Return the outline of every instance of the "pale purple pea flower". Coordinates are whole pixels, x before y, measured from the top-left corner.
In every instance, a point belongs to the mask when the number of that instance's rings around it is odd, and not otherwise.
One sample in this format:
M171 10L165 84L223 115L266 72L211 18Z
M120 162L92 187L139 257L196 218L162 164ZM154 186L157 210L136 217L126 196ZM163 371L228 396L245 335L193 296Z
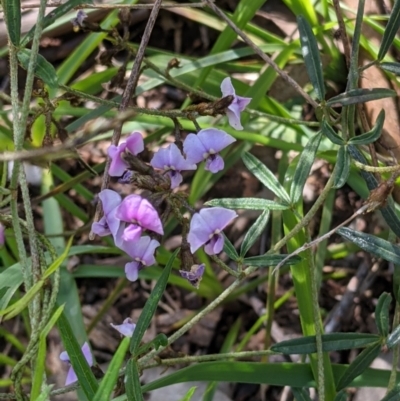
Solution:
M93 358L91 353L90 348L87 342L85 342L82 347L81 349L85 359L90 367L93 366ZM74 371L72 366L70 366L67 376L65 385L67 386L77 381L78 381L78 379L75 372ZM70 363L70 359L67 352L65 351L60 354L60 358L62 361Z
M240 112L242 112L250 102L252 98L242 97L236 95L235 90L229 77L227 77L222 81L221 86L221 90L224 97L231 95L234 97L233 101L228 107L226 111L226 116L227 114L229 124L237 130L242 130L243 128L240 121Z
M115 216L122 221L128 223L122 234L122 240L127 241L138 241L140 238L144 229L152 231L162 235L164 233L161 221L156 210L149 201L136 194L133 194L126 197L117 208Z
M4 247L5 239L5 229L4 225L0 223L0 249L3 245Z
M159 242L146 236L140 238L140 240L136 242L123 242L121 249L125 251L133 260L133 261L125 265L125 272L128 280L132 281L136 281L138 278L139 270L144 267L153 265L156 262L154 254L156 249L160 244Z
M142 136L139 132L134 132L125 140L127 141L122 143L117 146L111 144L108 150L108 154L111 159L111 163L109 169L109 175L115 177L119 177L123 175L128 166L128 164L123 160L122 155L126 150L132 154L136 155L140 153L144 150L144 142Z
M184 158L179 149L175 144L170 144L168 147L159 149L154 155L150 163L154 168L160 169L166 171L170 178L171 182L171 188L173 189L179 186L183 178L180 172L186 170L196 170L197 168L196 164L191 163Z
M122 201L121 197L118 193L114 191L109 189L105 189L99 193L99 197L102 203L104 216L98 221L92 224L92 231L96 234L100 236L106 236L110 234L113 236L114 240L116 246L120 246L122 242L122 235L125 228L125 224L120 219L116 217L116 212L118 207Z
M194 265L192 266L190 271L179 270L179 272L182 278L186 279L191 285L198 289L203 275L205 271L205 264L201 264L199 265Z
M224 168L224 162L222 158L218 153L219 152L237 140L225 132L214 128L201 129L197 134L190 133L186 138L183 145L185 154L186 154L188 160L194 163L198 163L204 160L206 161L205 169L213 173L216 173Z
M112 323L109 324L122 335L126 337L132 337L134 331L136 327L136 324L134 324L131 318L126 318L121 325L115 325Z
M214 207L212 208L202 209L199 213L195 213L192 218L190 224L190 228L188 236L188 240L190 247L192 253L196 252L200 247L204 245L204 250L209 255L219 254L222 251L224 243L224 238L221 232L237 215L235 211L219 207Z

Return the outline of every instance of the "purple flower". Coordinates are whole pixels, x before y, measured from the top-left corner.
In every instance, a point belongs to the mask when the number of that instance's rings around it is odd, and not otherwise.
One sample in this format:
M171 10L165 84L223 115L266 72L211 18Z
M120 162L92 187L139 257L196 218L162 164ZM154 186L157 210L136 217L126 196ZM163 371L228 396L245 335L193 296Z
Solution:
M237 215L234 211L220 207L215 207L211 208L203 209L198 213L195 213L191 219L190 228L188 236L188 240L192 254L202 246L205 245L204 249L207 254L212 255L220 253L222 251L224 243L224 238L221 232Z
M134 324L131 318L126 318L121 325L114 325L113 323L109 324L122 335L126 337L132 337L134 331L136 327L136 324Z
M167 171L171 181L171 189L176 188L182 181L182 176L180 172L184 170L196 170L197 167L196 164L191 163L185 159L178 148L175 144L171 144L166 148L162 148L157 151L154 155L150 163L153 167Z
M127 242L123 242L121 249L125 251L133 260L133 262L127 263L125 266L125 272L128 280L132 281L136 281L138 277L139 271L142 267L147 266L152 266L155 262L155 250L160 244L159 242L147 236L143 236L139 241L131 243Z
M81 349L84 356L87 362L90 367L93 366L93 359L89 346L87 342L85 342L82 347ZM77 381L78 379L71 365L70 367L67 376L65 385L67 386ZM70 362L70 359L67 352L65 351L60 354L60 359L65 362Z
M186 279L192 285L196 288L198 289L200 284L200 282L205 271L205 267L204 263L199 265L194 265L192 266L190 271L179 270L179 272L182 278Z
M222 81L221 86L221 90L224 98L229 95L233 95L234 98L232 102L228 107L226 111L226 116L227 114L229 124L237 130L242 130L243 128L240 121L240 112L242 112L250 102L252 98L242 97L236 95L235 90L229 77L227 77Z
M164 233L161 221L156 210L149 201L136 194L132 194L124 198L121 204L117 207L116 214L116 218L128 223L127 227L123 230L122 239L125 241L137 241L140 239L143 229L146 229L162 235Z
M187 159L194 163L198 163L204 160L206 161L205 169L213 173L216 173L224 168L224 162L222 158L218 153L232 143L236 141L233 137L229 135L224 131L212 128L200 130L197 135L192 133L187 136L184 142L184 151L187 157Z
M123 160L122 155L127 149L131 154L136 155L144 150L144 144L142 136L139 132L133 132L127 139L126 141L118 145L119 146L111 145L108 149L108 154L111 159L109 170L109 175L115 177L119 177L123 175L128 166L128 164Z
M125 228L125 223L121 222L116 216L116 212L118 207L121 203L121 196L114 191L109 189L105 189L99 193L99 197L102 203L104 215L99 221L92 224L92 231L96 234L100 236L106 236L112 234L116 246L120 246L122 242L122 235Z
M5 239L5 229L4 224L3 226L0 222L0 249L3 245L4 247Z

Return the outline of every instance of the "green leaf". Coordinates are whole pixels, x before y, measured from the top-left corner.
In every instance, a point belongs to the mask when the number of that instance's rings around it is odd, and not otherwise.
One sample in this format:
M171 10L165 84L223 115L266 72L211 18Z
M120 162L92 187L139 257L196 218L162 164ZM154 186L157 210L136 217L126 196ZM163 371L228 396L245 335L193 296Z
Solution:
M345 106L354 104L363 103L375 100L384 98L393 97L397 95L395 91L390 89L384 88L363 88L361 89L354 89L333 97L327 101L327 105L332 107L341 106Z
M142 401L144 400L141 388L138 366L137 365L137 361L133 359L129 359L126 368L126 385L125 387L128 401Z
M3 0L2 4L3 6L3 12L7 27L7 30L10 40L14 46L18 47L20 42L21 32L21 7L20 0Z
M391 295L389 293L383 292L379 298L375 311L375 315L376 323L378 330L379 334L383 337L387 337L389 333L389 312L390 306L392 299Z
M292 387L291 390L293 394L296 401L312 401L309 394L308 390L304 388L300 388Z
M224 233L222 233L224 237L224 247L223 249L224 251L232 260L237 261L239 260L239 256L234 246Z
M46 279L58 269L68 256L72 244L73 238L74 237L71 237L68 242L66 247L63 253L47 268L43 275L43 279L45 280Z
M248 230L243 240L240 251L240 257L244 257L251 247L262 233L264 231L269 219L270 214L270 210L264 210L254 223Z
M392 243L384 239L376 237L376 236L356 231L346 227L344 227L337 230L337 233L347 240L352 242L362 249L376 256L386 260L395 264L399 262L400 254L400 246Z
M164 268L162 273L144 307L137 322L134 332L131 339L130 346L130 353L135 354L139 346L144 334L148 327L155 312L159 302L165 290L168 280L171 269L175 258L179 251L179 247L172 255L169 260L167 264Z
M386 26L377 58L379 61L383 59L392 44L394 38L395 38L396 34L400 27L400 1L396 0L394 3L393 8L390 15L389 20Z
M185 395L180 401L190 401L192 398L197 388L198 387L193 387L191 388L190 388L188 392Z
M210 206L216 206L225 207L231 209L236 209L259 210L285 210L289 208L289 205L283 204L265 199L257 198L224 198L220 199L216 199L206 202L205 205Z
M244 264L250 266L266 267L279 265L278 264L289 255L283 254L265 254L263 255L246 258L243 261ZM302 260L299 256L295 255L286 261L283 265L290 265L296 263Z
M397 326L389 336L386 342L386 344L388 348L392 348L397 345L400 341L400 325L398 326Z
M246 152L242 156L242 160L251 173L259 179L263 185L264 185L274 193L278 197L282 199L286 203L290 204L290 197L274 175L263 163L250 153Z
M73 368L78 378L79 383L88 399L92 400L98 388L98 384L94 375L91 370L72 331L70 324L63 312L58 321L58 326L62 340Z
M350 170L350 165L351 161L347 145L340 147L338 152L336 164L334 172L335 176L334 177L334 181L333 188L341 188L346 182L348 178Z
M0 275L0 310L4 310L6 308L15 292L19 288L23 281L22 277L21 264L17 263L5 269Z
M302 196L303 191L305 183L309 175L312 166L315 159L316 155L322 136L322 131L312 137L308 142L301 154L294 174L292 183L290 189L290 193L291 203L294 204L298 202Z
M400 75L400 63L394 62L383 62L378 65L384 70L390 72L396 75Z
M129 348L130 338L125 337L120 344L111 361L108 367L105 375L101 382L99 387L92 401L98 401L109 400L113 391L119 375L119 370L123 362L128 349Z
M349 140L349 144L358 145L364 145L372 143L376 141L380 137L382 130L385 118L385 111L382 109L377 118L375 126L368 132L358 136L354 137Z
M365 333L330 333L322 335L322 346L324 352L328 352L342 350L365 347L376 342L381 338L378 335ZM316 341L316 336L308 336L300 338L285 341L275 344L271 347L271 351L278 352L285 354L309 354L317 352Z
M382 344L378 343L370 346L362 351L354 360L349 366L344 373L336 386L337 390L341 390L350 385L352 381L366 370L379 354L381 349L381 345Z
M345 145L345 142L340 135L338 135L325 119L322 122L322 124L321 129L323 134L333 143L340 146Z
M42 80L47 85L52 88L58 88L58 80L56 71L52 64L51 64L42 56L38 53L34 72L36 76ZM29 66L29 62L31 55L31 50L23 49L18 52L18 59L23 67L23 68L27 70Z
M298 26L300 35L301 49L308 75L316 93L317 97L321 102L325 97L325 89L323 77L322 65L320 57L318 45L309 22L300 14L297 18Z

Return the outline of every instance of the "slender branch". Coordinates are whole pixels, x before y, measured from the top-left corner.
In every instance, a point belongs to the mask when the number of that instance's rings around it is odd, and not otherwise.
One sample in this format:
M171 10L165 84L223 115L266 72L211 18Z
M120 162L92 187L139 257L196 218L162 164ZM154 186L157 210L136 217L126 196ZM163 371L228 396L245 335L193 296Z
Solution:
M142 61L144 57L145 51L158 14L162 0L156 0L155 2L140 43L128 82L124 91L119 109L120 112L125 110L127 108L130 101L135 92L137 85L140 73ZM106 163L101 189L102 190L108 188L110 179L109 172L109 168L111 163L111 159L108 155ZM121 135L122 124L114 129L111 143L117 146ZM102 207L101 202L98 202L95 213L94 222L96 222L100 219L102 212ZM95 236L92 230L89 234L89 238L93 240Z

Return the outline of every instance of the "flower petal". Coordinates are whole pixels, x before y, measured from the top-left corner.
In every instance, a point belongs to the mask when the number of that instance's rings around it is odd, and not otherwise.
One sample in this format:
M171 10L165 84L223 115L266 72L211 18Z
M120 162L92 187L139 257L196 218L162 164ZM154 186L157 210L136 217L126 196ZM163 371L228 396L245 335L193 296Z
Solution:
M227 110L226 111L226 115L230 126L237 130L243 130L243 126L241 124L240 118L240 114L236 109L229 106Z
M199 131L197 135L203 146L208 152L211 150L215 153L219 152L237 140L231 136L224 131L213 128L208 128Z
M226 77L222 82L220 87L223 97L225 97L229 95L234 95L235 97L235 90L232 84L231 79L232 78Z
M139 270L141 263L136 261L132 261L134 262L127 263L125 266L125 273L128 280L133 282L137 280L138 278Z
M141 133L137 132L134 132L130 134L130 135L126 140L126 148L131 154L136 155L140 153L144 150L144 142Z
M68 373L66 379L65 386L67 386L78 381L78 379L72 367L73 366L71 366L68 371Z
M126 170L128 166L122 158L122 153L125 151L126 147L126 143L123 143L118 146L112 145L108 148L108 154L111 159L111 161L109 169L109 175L114 177L118 177L123 175L124 171Z
M129 224L124 230L122 235L121 237L123 241L130 243L139 241L140 238L143 231L141 227L135 224ZM124 242L121 242L120 245L121 247Z
M210 171L212 173L216 173L224 169L224 161L220 155L216 154L207 158L206 162L205 169L206 170Z
M221 207L213 207L211 208L206 208L202 209L199 213L205 223L208 227L211 233L215 233L216 230L222 231L233 219L237 217L237 213L235 211Z
M91 351L88 343L86 341L81 348L83 354L85 358L88 363L89 366L93 366L93 359Z
M209 255L213 255L218 254L223 250L224 242L224 237L220 234L216 235L214 235L209 242L205 244L204 249L205 252Z
M111 326L121 334L126 337L127 337L131 338L136 327L136 324L134 324L131 318L126 318L121 325L115 325L112 323L110 323Z
M191 253L195 252L209 240L212 233L212 231L201 215L199 213L195 213L192 217L190 224L190 228L188 236L188 241L190 245Z
M197 134L190 133L186 138L183 145L184 151L187 157L187 160L191 163L198 163L204 160L204 154L208 154L208 150L200 140Z
M179 186L183 179L182 175L178 172L173 170L167 171L170 178L171 184L171 189L177 188Z

